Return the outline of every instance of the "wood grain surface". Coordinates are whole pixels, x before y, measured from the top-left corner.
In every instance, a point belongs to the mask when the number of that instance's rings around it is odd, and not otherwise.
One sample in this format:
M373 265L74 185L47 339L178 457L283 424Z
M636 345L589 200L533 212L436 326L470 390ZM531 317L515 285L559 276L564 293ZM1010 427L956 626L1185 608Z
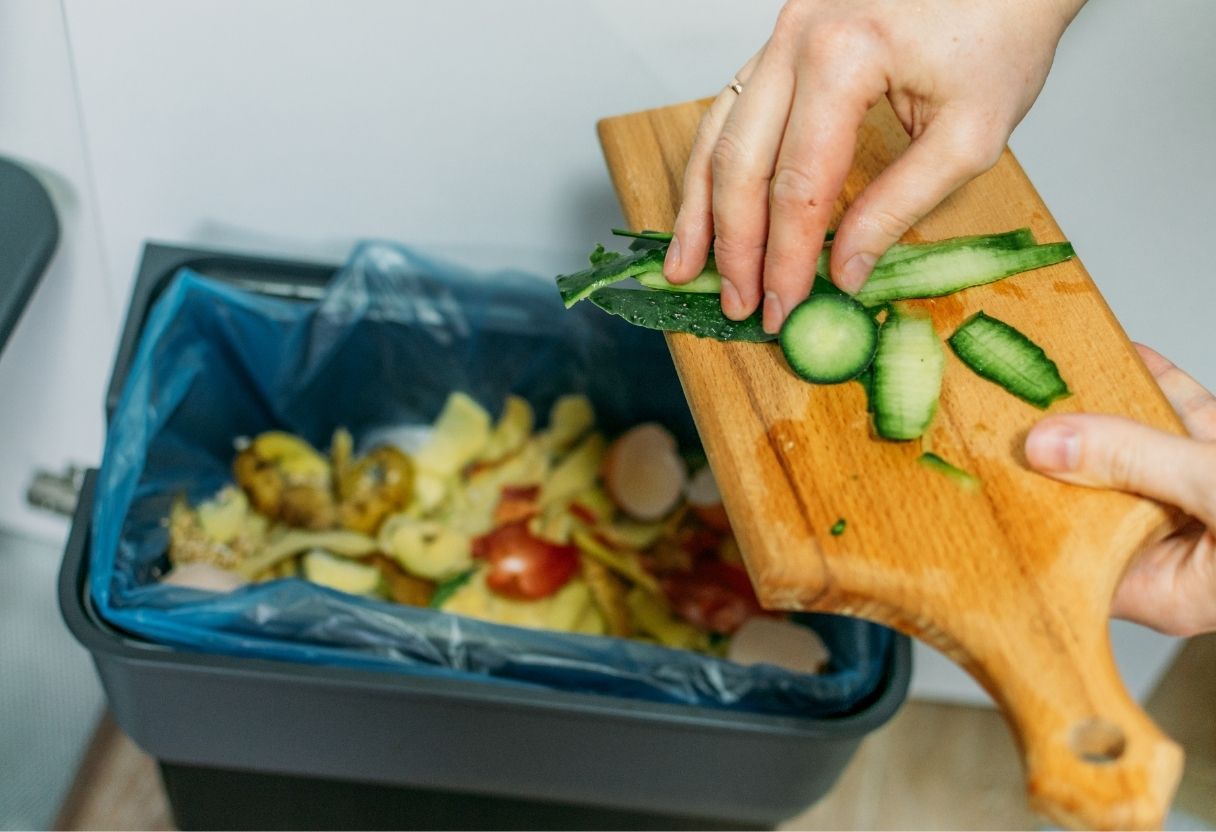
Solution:
M1149 500L1053 482L1028 470L1021 449L1026 432L1043 414L967 370L948 350L941 403L933 426L922 442L894 443L873 439L860 385L810 386L791 374L774 344L723 343L675 333L667 341L760 598L770 609L834 611L882 622L929 642L967 669L1000 703L1023 753L1031 805L1064 825L1114 828L1160 826L1181 773L1182 753L1143 713L1122 687L1110 651L1107 621L1112 592L1133 554L1171 529L1173 516ZM1054 358L1075 394L1050 410L1118 413L1176 433L1183 429L1078 259L951 296L918 302L944 339L969 315L980 309L1025 331ZM682 172L705 100L602 120L600 140L627 220L633 228L670 229L679 203ZM958 191L904 238L914 242L1030 226L1041 243L1066 239L1010 151L993 169ZM857 152L835 216L908 144L906 134L884 101L872 111L860 131ZM926 447L983 480L980 493L970 493L915 460ZM840 517L848 522L844 535L829 532Z

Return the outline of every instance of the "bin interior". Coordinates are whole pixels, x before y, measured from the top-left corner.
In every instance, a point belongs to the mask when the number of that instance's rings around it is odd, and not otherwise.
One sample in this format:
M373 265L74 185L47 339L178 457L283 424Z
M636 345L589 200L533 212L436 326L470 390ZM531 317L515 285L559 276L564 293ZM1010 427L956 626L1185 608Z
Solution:
M114 630L90 610L86 579L94 474L83 494L60 581L60 603L71 630L92 653L119 724L145 749L176 770L179 784L195 782L182 771L263 773L293 779L318 779L420 789L441 796L449 791L512 800L523 796L567 806L595 804L628 812L699 818L727 818L731 824L771 825L803 807L828 790L863 736L886 721L903 702L911 670L908 639L896 635L885 676L871 695L846 717L820 719L723 712L688 706L566 691L520 691L477 682L417 678L409 675L301 665L168 649ZM107 396L107 416L112 415L149 308L179 268L185 265L208 277L265 294L308 301L319 297L337 267L150 244L146 249ZM553 732L531 749L552 761L547 782L525 764L508 771L521 752L520 737L497 736L493 724L461 735L451 766L432 757L402 763L400 744L409 741L409 726L443 720L465 727L480 714L498 711L541 719ZM334 702L357 693L383 707L369 718L365 739L336 754L341 738L324 729L311 737L288 725L279 735L257 722L293 702L294 708L332 710ZM258 690L257 705L241 719L217 706L205 731L187 730L184 721L209 690L238 692L243 684ZM474 778L460 759L492 747L483 770ZM607 773L626 765L638 770L638 780L613 783ZM750 772L734 789L721 783L741 772ZM193 701L173 702L169 690L182 690ZM648 754L664 765L638 765ZM497 782L486 774L498 770L505 772ZM589 759L581 749L600 747ZM183 802L188 790L182 784L177 790Z

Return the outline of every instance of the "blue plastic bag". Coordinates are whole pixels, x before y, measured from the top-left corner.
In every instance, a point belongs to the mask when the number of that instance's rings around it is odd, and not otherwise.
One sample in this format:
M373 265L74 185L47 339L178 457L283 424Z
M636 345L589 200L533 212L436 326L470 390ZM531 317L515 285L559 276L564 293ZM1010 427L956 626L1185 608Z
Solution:
M182 270L152 310L108 434L94 519L90 581L94 603L104 619L128 632L172 646L236 655L476 679L484 683L531 685L749 711L820 716L846 713L867 698L880 682L892 643L890 631L867 622L830 616L805 616L831 650L831 666L821 675L800 675L767 665L744 667L723 660L623 639L533 631L342 594L298 579L273 581L221 595L156 583L166 566L167 532L164 523L174 496L203 500L229 481L234 438L276 428L298 433L323 448L339 424L358 436L377 427L432 423L450 391L463 389L496 414L508 392L522 395L543 415L560 394L580 391L592 397L600 427L611 433L642 421L662 421L687 447L696 447L695 430L662 337L589 309L563 310L551 283L521 273L474 274L397 246L370 242L359 247L317 304L259 296Z

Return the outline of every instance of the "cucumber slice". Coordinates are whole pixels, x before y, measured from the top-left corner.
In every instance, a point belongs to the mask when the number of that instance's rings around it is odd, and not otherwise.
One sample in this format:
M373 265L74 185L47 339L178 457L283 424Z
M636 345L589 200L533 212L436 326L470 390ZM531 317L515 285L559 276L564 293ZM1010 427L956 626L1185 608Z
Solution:
M779 339L786 360L795 373L810 382L822 384L840 383L855 378L867 369L874 357L878 341L878 327L870 313L860 304L848 296L828 293L817 293L811 295L791 312L781 329Z
M937 408L945 362L943 349L929 318L911 316L894 311L883 324L879 332L878 347L874 358L872 385L875 429L881 437L894 440L911 440L923 434L931 422Z
M601 257L598 262L590 268L574 274L557 276L556 281L564 305L568 308L587 297L597 289L646 272L661 272L666 253L666 246L662 248L647 248L629 254L605 259Z
M719 295L712 294L680 293L663 291L602 288L593 292L590 297L593 303L606 312L621 317L630 323L641 327L666 331L683 332L724 341L764 342L774 340L776 336L764 332L760 314L756 313L742 321L733 321L722 314Z
M980 311L964 322L949 339L950 346L962 361L980 376L996 383L1014 395L1041 409L1046 409L1055 401L1070 395L1070 390L1060 374L1057 366L1040 347L1015 328Z
M948 477L966 491L973 492L979 489L980 481L976 476L950 463L933 452L924 452L917 460L927 468L938 472Z
M946 241L933 245L925 252L876 266L869 280L857 295L859 301L868 306L891 301L947 295L964 289L997 281L1012 275L1065 261L1075 256L1070 243L1057 243L1010 249L1007 239L999 244L990 243Z
M677 292L707 294L721 294L722 276L716 271L714 260L710 258L706 268L696 277L688 283L679 285L671 283L665 278L661 271L647 272L637 275L636 279L640 284L649 289Z

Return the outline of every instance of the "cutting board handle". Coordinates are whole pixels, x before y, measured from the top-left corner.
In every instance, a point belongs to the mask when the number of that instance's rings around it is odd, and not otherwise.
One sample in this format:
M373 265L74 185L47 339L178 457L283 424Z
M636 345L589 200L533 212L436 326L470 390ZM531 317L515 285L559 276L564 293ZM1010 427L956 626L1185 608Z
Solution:
M1162 826L1183 767L1183 755L1179 746L1161 732L1128 693L1120 681L1107 638L1101 648L1082 656L1037 653L1031 663L997 662L977 670L992 692L997 690L1023 750L1031 806L1057 822L1075 828L1110 829L1154 829Z

